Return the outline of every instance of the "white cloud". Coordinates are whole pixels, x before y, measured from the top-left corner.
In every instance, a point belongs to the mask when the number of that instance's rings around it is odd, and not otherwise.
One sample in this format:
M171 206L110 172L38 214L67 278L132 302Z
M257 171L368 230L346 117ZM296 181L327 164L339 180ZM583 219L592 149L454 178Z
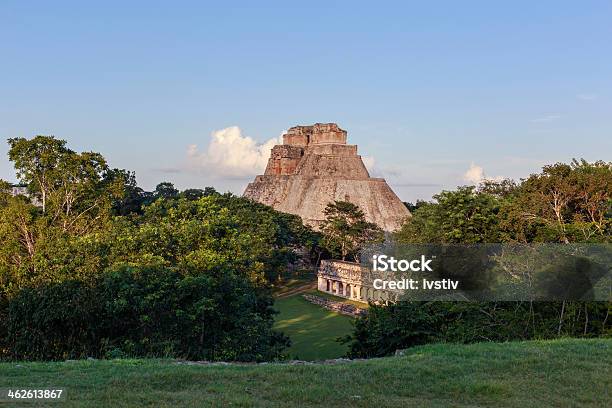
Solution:
M372 173L374 170L375 172L375 160L373 157L369 156L362 156L362 160L365 166L370 173Z
M200 151L197 145L193 144L188 147L187 153L189 168L197 170L205 170L214 176L223 177L243 177L252 176L263 173L270 155L270 151L274 145L281 143L280 138L272 138L262 144L247 136L243 136L240 128L235 126L213 131L206 151Z
M579 94L576 96L578 100L589 101L596 100L598 96L596 94L592 93L585 93L583 94Z
M484 171L482 167L478 166L473 163L472 162L468 170L464 173L463 177L464 181L471 182L469 183L477 184L484 180Z
M363 162L371 177L390 178L400 178L403 174L403 170L400 166L381 165L377 162L374 157L370 156L361 156Z
M463 180L472 184L479 184L485 180L500 181L504 179L504 176L487 177L484 171L483 167L476 165L472 162L469 168L463 175Z
M551 114L553 115L549 115L537 118L531 120L532 123L542 123L551 122L561 118L561 115L555 114Z

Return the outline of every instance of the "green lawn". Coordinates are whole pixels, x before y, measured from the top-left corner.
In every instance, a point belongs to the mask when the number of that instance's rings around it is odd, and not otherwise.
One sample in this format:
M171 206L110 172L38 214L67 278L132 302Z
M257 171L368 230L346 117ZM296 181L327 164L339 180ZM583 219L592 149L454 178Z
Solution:
M0 387L38 388L55 386L67 388L68 401L49 406L60 407L135 407L140 406L163 407L334 407L338 406L363 407L593 407L612 406L612 339L568 340L508 343L504 344L486 343L467 345L431 345L410 349L405 356L331 365L289 365L277 364L255 365L186 365L170 360L128 360L45 363L0 363Z
M283 332L291 338L292 345L288 352L290 357L305 360L320 360L341 357L347 352L347 346L336 342L336 338L352 333L352 318L332 312L308 302L300 294L285 298L277 299L274 306L280 313L276 316L275 329Z

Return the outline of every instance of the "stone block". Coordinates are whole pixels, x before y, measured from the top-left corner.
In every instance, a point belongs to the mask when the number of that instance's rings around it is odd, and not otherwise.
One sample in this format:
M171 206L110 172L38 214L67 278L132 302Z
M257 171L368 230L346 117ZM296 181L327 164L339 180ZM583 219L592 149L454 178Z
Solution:
M258 176L247 187L243 196L273 207L277 210L301 216L305 223L317 228L324 219L324 208L333 201L349 201L359 206L365 214L367 220L378 225L386 231L396 231L411 214L383 178L371 178L360 157L357 153L357 145L346 145L346 132L334 124L322 124L318 123L311 126L298 126L290 128L283 137L284 144L273 147L265 174Z

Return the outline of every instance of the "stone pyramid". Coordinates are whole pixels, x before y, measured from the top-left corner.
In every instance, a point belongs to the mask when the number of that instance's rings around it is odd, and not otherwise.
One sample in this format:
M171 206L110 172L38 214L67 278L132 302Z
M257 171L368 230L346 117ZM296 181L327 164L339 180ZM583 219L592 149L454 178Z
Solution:
M272 207L280 211L300 215L305 223L317 228L324 219L324 210L327 204L336 200L349 201L359 206L364 212L368 221L375 223L387 232L399 229L406 218L410 216L410 212L382 178L371 178L357 151L357 145L347 145L347 132L334 123L323 124L318 123L311 126L298 126L290 128L283 136L283 144L274 146L264 174L257 176L246 188L244 196Z

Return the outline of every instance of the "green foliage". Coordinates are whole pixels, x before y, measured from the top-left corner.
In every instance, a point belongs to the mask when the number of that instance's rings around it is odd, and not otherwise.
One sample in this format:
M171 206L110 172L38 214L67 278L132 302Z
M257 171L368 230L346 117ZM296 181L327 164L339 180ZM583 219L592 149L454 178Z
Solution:
M612 229L612 164L601 161L591 163L575 160L570 164L559 163L544 167L541 173L532 175L518 185L510 180L495 181L487 180L477 188L469 186L460 187L454 191L446 191L434 196L434 202L422 203L412 211L413 215L396 235L397 242L406 243L462 243L527 242L609 242Z
M201 198L205 196L209 196L211 195L218 194L215 189L211 187L208 187L204 189L189 189L182 191L179 195L181 198L185 198L189 200L196 200Z
M267 284L280 279L288 264L296 261L296 249L305 248L315 253L321 236L304 226L299 218L230 194L218 194L214 189L178 191L170 182L160 183L152 194L138 188L134 173L110 168L98 152L73 152L64 141L47 136L9 139L9 154L21 182L27 185L30 196L10 196L7 183L0 181L0 353L8 358L57 359L91 356L175 356L187 358L254 361L278 357L287 340L271 330L272 314ZM413 208L413 216L396 236L399 242L452 243L510 242L610 242L612 167L611 163L576 161L548 166L518 185L508 181L441 192L432 203L419 202ZM399 303L388 308L373 306L369 315L358 321L353 343L353 355L383 355L401 347L432 341L472 341L554 337L560 335L608 335L608 303L422 304ZM335 201L326 208L327 219L322 226L325 247L332 253L357 258L365 243L381 241L383 234L376 226L365 221L364 213L351 203ZM536 278L545 280L555 274L545 270Z
M221 271L230 269L259 285L279 279L288 264L296 259L294 249L303 246L312 246L314 234L303 225L299 217L280 213L266 206L228 194L213 194L197 199L183 198L171 199L159 199L145 208L143 216L135 219L116 219L105 243L111 262L135 264L156 264L177 266L191 270Z
M179 191L174 187L173 183L167 182L160 182L156 187L154 193L154 198L166 198L166 199L178 197Z
M9 139L9 159L14 162L17 175L22 182L27 184L29 192L41 202L42 213L50 215L49 223L55 226L61 225L64 231L80 233L89 231L91 219L106 212L111 199L119 194L120 185L115 177L117 173L110 170L104 158L99 153L91 152L76 153L66 147L66 142L50 136L37 136L33 139L17 138Z
M30 360L41 360L75 358L99 355L98 348L99 323L103 308L93 289L83 282L75 281L66 281L58 284L49 284L21 290L7 305L6 320L0 324L5 326L5 335L0 348L5 349L0 354L0 358L8 358Z
M392 354L397 350L434 342L471 343L486 341L502 341L540 339L548 339L560 337L587 337L612 336L612 329L608 317L611 305L604 302L493 302L485 303L463 302L402 302L386 306L371 305L368 314L356 321L354 335L344 340L352 342L349 354L352 357L378 357Z
M30 191L35 194L39 194L42 203L43 213L46 209L47 197L63 176L60 169L61 163L65 161L64 157L73 152L66 148L66 141L58 140L53 137L39 135L30 140L23 138L14 138L7 140L10 148L8 156L12 162L13 160L18 179L28 184Z
M403 202L403 203L408 210L412 213L422 206L426 204L427 204L427 202L419 199L414 204L410 202Z
M21 180L27 184L34 201L22 196L13 198L2 189L0 200L0 239L4 244L0 250L0 294L10 296L24 287L69 279L90 280L115 264L149 265L158 264L192 270L220 271L228 268L262 286L280 277L288 264L296 260L296 248L305 247L311 251L319 238L309 229L304 227L299 217L280 213L270 208L230 194L220 195L214 189L177 191L171 183L160 183L152 195L137 187L134 172L108 168L104 159L97 153L76 153L67 148L65 142L46 136L38 136L32 139L11 139L9 155L14 162Z
M107 230L111 219L112 202L120 197L124 180L121 173L108 167L105 160L100 154L92 152L77 153L67 148L65 142L48 136L38 136L30 140L21 138L9 139L9 158L14 162L17 173L23 183L27 184L29 196L3 197L0 203L0 241L4 242L0 250L0 295L8 295L24 286L79 277L87 273L85 264L77 266L77 271L70 269L82 255L72 256L73 250L82 244L89 249L88 241ZM96 260L88 256L87 265L97 264Z
M381 228L374 224L366 221L363 211L356 205L350 202L344 201L336 201L327 205L324 211L326 217L321 226L321 230L323 234L323 238L322 245L333 255L340 256L342 260L346 260L346 256L352 256L358 263L360 250L368 243L382 242L384 239L384 234Z
M114 215L127 216L125 215L136 214L141 215L143 211L143 206L150 204L154 199L154 194L150 192L146 192L141 188L137 186L135 173L133 172L119 169L118 168L110 171L114 172L114 177L122 182L121 194L113 201L112 208Z
M477 192L474 187L461 187L454 191L444 191L434 196L436 203L422 203L413 211L411 219L405 223L395 237L398 242L407 243L466 243L499 242L499 235L498 216L500 203L498 198L490 194Z
M10 196L7 182L0 183L0 304L0 353L12 358L43 359L113 355L173 355L188 358L255 360L277 358L287 339L269 329L272 323L271 298L265 287L281 276L289 263L296 261L296 249L312 249L319 238L297 216L280 213L266 206L228 194L221 195L211 188L178 192L170 182L160 183L152 194L137 187L134 172L109 168L101 154L91 152L77 153L67 148L66 142L45 135L29 139L10 139L9 157L14 163L21 182L27 184L30 196Z
M612 164L600 161L592 163L574 160L571 164L558 163L544 167L542 173L532 175L521 183L516 192L506 200L500 213L500 226L503 231L503 240L526 242L609 242L612 229L611 197L612 189Z
M91 284L75 281L66 281L23 290L9 302L6 320L6 334L4 344L4 358L19 360L50 360L73 358L116 356L168 357L194 359L256 361L278 358L288 342L284 336L272 331L273 314L271 298L230 272L217 276L208 275L188 276L167 268L142 268L124 267L109 272Z
M435 202L421 203L412 211L412 216L394 237L398 243L458 243L462 244L508 242L548 242L577 243L610 242L611 218L612 163L599 162L574 161L570 164L559 163L544 167L541 173L532 175L518 184L508 180L485 182L477 187L460 187L454 191L444 191L434 197ZM434 302L430 303L402 301L388 306L371 306L368 315L357 320L355 332L352 339L352 356L380 356L392 353L397 349L432 342L455 342L500 341L567 336L611 336L609 313L612 302L558 302L454 303ZM592 282L586 278L586 272L600 276L604 271L591 271L587 260L573 256L570 264L555 263L529 272L533 274L533 282L543 296L569 296L573 293L585 293ZM569 275L576 284L570 288L557 282L567 282ZM516 264L522 264L524 260L514 260ZM513 269L518 265L505 265Z

